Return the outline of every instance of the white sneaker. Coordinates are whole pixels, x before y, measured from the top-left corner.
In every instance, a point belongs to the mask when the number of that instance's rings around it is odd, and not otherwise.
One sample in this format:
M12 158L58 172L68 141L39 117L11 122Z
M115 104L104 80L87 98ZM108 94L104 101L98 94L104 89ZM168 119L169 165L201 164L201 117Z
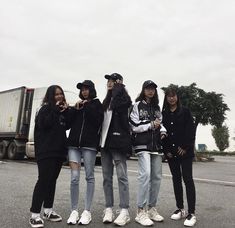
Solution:
M123 226L130 222L130 216L128 210L129 209L121 209L119 216L115 219L114 224L119 226Z
M86 210L85 209L81 215L81 217L78 223L80 224L87 225L92 221L90 220L92 220L90 211Z
M157 207L151 207L150 211L149 209L148 211L148 215L151 220L158 222L162 222L164 219L164 217L159 214L156 208Z
M193 226L196 224L196 216L193 214L188 214L184 222L184 226L192 227Z
M73 210L70 215L67 221L67 225L68 224L74 225L77 224L77 223L79 219L79 215L78 211L74 210Z
M184 209L178 209L171 215L171 219L174 220L180 220L181 218L185 218L186 217L186 213Z
M104 210L103 223L112 223L114 218L114 214L113 213L112 208L107 208Z
M135 220L135 221L144 226L152 226L154 223L149 217L147 212L144 210L142 210L138 212L136 217Z
M32 218L32 216L29 220L29 224L30 224L32 228L39 228L44 227L44 223L43 219L39 216L40 217Z

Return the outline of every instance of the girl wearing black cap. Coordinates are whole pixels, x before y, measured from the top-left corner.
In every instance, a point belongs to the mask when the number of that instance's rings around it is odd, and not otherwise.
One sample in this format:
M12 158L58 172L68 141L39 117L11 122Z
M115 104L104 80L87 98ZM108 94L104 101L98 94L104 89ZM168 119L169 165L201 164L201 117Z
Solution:
M177 209L171 216L171 219L178 220L187 217L184 223L185 226L194 226L196 222L195 211L195 188L193 179L192 174L192 166L194 154L194 150L195 132L194 122L192 116L190 112L187 108L181 106L179 98L175 89L170 87L165 91L165 95L163 107L163 123L167 130L168 134L167 138L164 141L163 148L168 160L168 162L172 176ZM186 217L186 213L184 209L183 197L182 176L186 187L186 192L188 204L188 216Z
M130 122L133 134L133 146L138 158L138 184L137 203L138 209L136 219L134 220L144 226L149 226L153 225L153 221L161 222L165 219L158 213L156 208L162 175L162 163L161 140L166 134L166 130L161 124L162 116L160 111L157 89L156 91L157 85L153 81L149 80L143 83L142 90L134 105L130 115ZM148 207L146 211L146 206Z
M32 215L29 221L31 227L44 227L44 222L39 215L43 204L44 210L43 219L55 222L58 222L62 220L61 216L56 213L53 209L53 206L57 179L61 170L62 164L66 159L67 154L66 139L66 110L68 106L65 99L64 93L61 87L57 85L52 85L47 90L41 107L35 119L35 128L34 132L35 146L35 155L38 167L38 180L35 186L32 199L32 205L30 209Z
M103 102L104 114L104 119L102 127L101 142L101 157L103 176L103 185L106 203L104 212L103 223L112 223L114 218L112 207L114 206L113 185L113 169L115 164L118 182L120 203L119 205L121 209L118 217L113 222L117 225L122 226L131 221L128 210L129 206L129 187L127 173L127 166L126 162L127 156L131 149L131 144L128 117L128 109L131 104L131 100L123 84L117 82L118 79L115 74L110 75L104 75L107 80L107 94Z
M69 109L70 119L70 124L71 128L70 133L68 138L69 154L69 160L71 171L71 183L70 187L71 205L71 212L70 216L67 221L68 224L75 224L79 221L79 223L86 225L90 223L91 219L91 215L90 210L94 193L95 182L94 175L94 170L95 162L96 158L97 148L99 144L99 140L100 130L103 119L103 108L101 102L96 97L96 92L95 87L93 82L89 80L85 80L84 82L77 84L77 88L81 90L79 96L81 99L81 101L77 103L76 107ZM79 220L78 207L79 187L79 183L81 163L81 158L83 158L87 184L86 196L85 201L85 209L81 215L80 220Z

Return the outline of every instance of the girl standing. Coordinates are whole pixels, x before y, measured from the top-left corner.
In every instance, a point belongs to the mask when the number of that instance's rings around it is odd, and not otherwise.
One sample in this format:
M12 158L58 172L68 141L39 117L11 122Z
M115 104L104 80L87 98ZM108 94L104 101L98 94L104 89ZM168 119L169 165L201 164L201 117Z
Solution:
M136 219L134 220L144 226L149 226L153 225L153 221L161 222L165 219L159 214L156 208L162 175L162 163L161 140L166 134L165 128L161 124L162 117L158 103L159 103L157 91L157 85L153 81L149 80L143 83L142 90L134 105L130 115L130 122L133 134L133 146L138 158L138 184L137 203L138 209Z
M70 124L71 128L70 133L68 139L69 151L68 149L69 158L69 162L71 170L71 183L70 187L71 205L71 212L70 216L67 221L68 224L76 224L78 219L80 224L88 225L92 219L90 210L94 193L95 184L94 171L97 149L99 142L99 135L101 126L103 119L103 108L101 102L96 97L96 93L95 86L93 82L89 80L85 80L84 82L77 84L77 88L81 90L79 96L82 100L77 104L77 108L72 108L69 110L70 116ZM83 159L86 177L87 187L85 201L85 208L79 219L78 208L79 186L81 163L82 157Z
M57 85L52 85L47 90L41 107L36 117L35 122L34 138L35 140L35 156L37 161L38 171L38 180L35 186L32 199L32 205L30 209L32 214L29 220L31 227L44 227L44 219L55 222L63 221L62 220L61 216L54 211L53 207L56 185L56 181L59 175L63 163L66 159L67 152L66 141L66 113L67 105L63 91L61 87ZM40 212L43 204L44 209L43 220L40 216Z
M129 206L129 187L127 173L127 163L126 165L127 154L131 148L130 133L128 119L128 109L131 104L131 100L123 84L117 82L119 74L115 73L110 75L104 75L107 80L107 94L103 102L104 114L104 119L102 127L101 142L101 157L103 176L103 185L106 204L106 208L104 211L103 223L112 223L114 216L112 208L114 204L113 187L113 169L115 164L118 182L120 203L119 205L121 209L119 215L114 222L117 225L122 226L131 221L128 210Z
M194 122L192 116L190 112L187 108L181 106L179 98L176 92L173 88L169 88L165 91L165 95L163 107L163 123L166 128L168 133L168 137L164 141L164 152L167 157L172 177L177 209L171 216L171 219L175 220L179 220L186 217L184 224L186 226L194 226L196 222L195 209L195 202L196 196L194 183L192 175L192 168L194 153L195 131ZM186 187L186 191L188 206L188 213L187 218L184 208L183 197L182 176Z

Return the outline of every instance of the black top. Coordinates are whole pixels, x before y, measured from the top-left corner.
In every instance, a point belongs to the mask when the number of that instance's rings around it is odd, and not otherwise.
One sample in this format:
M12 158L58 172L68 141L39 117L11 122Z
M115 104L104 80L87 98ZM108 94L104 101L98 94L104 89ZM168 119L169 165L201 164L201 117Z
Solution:
M129 124L128 111L130 107L132 102L130 97L127 93L123 85L119 83L118 88L115 88L115 90L113 94L113 98L110 104L110 106L112 110L112 117L108 132L108 134L105 143L105 149L108 150L114 150L119 152L122 153L130 154L131 152L131 143L130 128Z
M35 146L35 156L37 160L40 160L53 157L56 158L60 158L65 161L67 155L66 138L66 126L67 128L66 120L66 116L67 110L61 113L59 109L55 106L43 105L40 109L36 117L35 122L34 136Z
M80 147L84 147L97 148L99 144L101 124L102 124L104 114L102 105L99 99L94 99L84 104L83 108L78 110L74 108L70 108L69 111L69 125L71 128L68 139L67 145L69 146Z
M195 128L194 121L190 112L189 109L188 109L184 107L180 107L182 108L177 108L173 113L169 110L163 110L162 115L163 113L163 124L167 131L168 135L164 141L163 146L164 152L165 154L170 153L172 153L174 157L178 157L177 151L179 146L180 147L186 150L186 154L182 156L185 157L193 157L194 155L195 132Z

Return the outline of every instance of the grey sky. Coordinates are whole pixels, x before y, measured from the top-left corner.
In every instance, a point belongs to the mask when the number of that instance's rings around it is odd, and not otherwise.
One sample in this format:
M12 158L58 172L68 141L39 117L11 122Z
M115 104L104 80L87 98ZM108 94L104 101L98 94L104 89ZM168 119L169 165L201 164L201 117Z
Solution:
M92 79L96 84L99 97L103 99L106 90L103 75L107 73L116 72L123 74L125 83L133 101L140 90L143 80L152 79L161 87L171 84L188 85L195 81L200 88L209 91L214 91L225 94L224 99L231 109L227 116L227 123L230 129L230 135L235 136L235 106L233 96L235 85L235 33L233 27L235 19L235 2L231 0L224 1L214 0L195 1L183 0L176 1L172 0L105 0L72 0L68 1L56 0L52 1L18 0L10 0L6 1L0 0L0 73L1 77L0 90L3 90L24 85L31 87L47 86L55 83L59 84L64 88L76 91L75 85L79 81L86 79ZM210 149L216 149L209 127L199 127L197 138L197 143L206 143ZM230 150L235 150L235 141L230 141ZM163 94L159 90L160 100Z

